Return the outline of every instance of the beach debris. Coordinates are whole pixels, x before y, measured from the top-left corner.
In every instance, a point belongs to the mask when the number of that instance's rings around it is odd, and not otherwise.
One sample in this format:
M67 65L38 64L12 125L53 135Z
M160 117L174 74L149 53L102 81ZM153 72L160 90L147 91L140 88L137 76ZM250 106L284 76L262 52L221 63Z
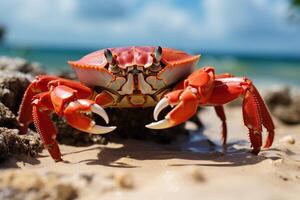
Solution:
M286 135L288 136L285 136L279 140L279 142L287 144L295 144L296 141L294 137L290 135Z
M130 189L134 188L134 182L133 175L131 173L122 171L119 171L115 172L109 176L110 178L114 179L117 185L121 188L126 189Z
M18 135L19 130L17 129L9 129L4 127L0 127L0 163L5 161L10 158L20 154L27 155L35 156L38 153L42 151L43 147L38 135L36 133L32 133L32 132L25 135Z
M29 62L29 61L22 58L16 57L14 57L0 56L0 70L6 72L12 71L13 72L21 72L25 74L29 74L33 76L39 75L41 74L45 74L39 63L35 62Z
M290 179L285 176L281 175L278 177L284 181L290 181L288 180Z
M187 168L187 172L190 177L197 182L206 182L206 179L203 173L199 168L199 167L192 166Z

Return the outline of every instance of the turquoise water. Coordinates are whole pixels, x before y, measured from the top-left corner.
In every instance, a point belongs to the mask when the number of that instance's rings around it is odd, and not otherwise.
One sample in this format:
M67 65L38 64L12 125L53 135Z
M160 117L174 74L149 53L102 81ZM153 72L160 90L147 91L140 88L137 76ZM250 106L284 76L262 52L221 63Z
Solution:
M295 57L291 58L274 56L265 56L237 55L216 54L208 53L202 53L201 59L198 65L200 67L207 65L215 67L218 73L228 72L240 76L247 76L262 86L267 87L270 85L291 85L300 86L300 58ZM33 61L41 62L43 68L44 68L48 71L53 73L68 69L69 67L67 63L68 60L76 60L90 52L98 49L84 50L86 49L78 50L69 50L54 48L27 49L23 48L2 48L0 50L0 55L13 56L21 57Z

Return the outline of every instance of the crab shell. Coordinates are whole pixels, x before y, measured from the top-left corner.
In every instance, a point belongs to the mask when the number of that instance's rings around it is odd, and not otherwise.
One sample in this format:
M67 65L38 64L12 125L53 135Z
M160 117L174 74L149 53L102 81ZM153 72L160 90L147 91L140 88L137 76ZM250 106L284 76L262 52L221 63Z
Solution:
M77 61L70 61L68 62L73 68L80 82L90 87L94 87L98 86L123 96L127 96L130 98L137 98L137 95L132 93L134 88L138 87L143 98L148 95L152 95L158 91L160 91L164 88L168 88L181 80L191 73L196 65L201 55L190 55L185 52L169 48L162 48L162 57L161 61L164 66L155 76L146 76L142 75L142 80L138 83L136 87L127 85L130 76L117 76L110 72L107 68L108 63L104 54L104 49L89 54ZM117 62L118 66L123 69L133 66L141 67L145 69L151 66L154 61L154 53L155 47L143 46L133 46L131 47L109 48ZM155 106L156 102L152 101L148 101L148 104L142 101L139 103L122 104L121 107L131 107L135 105L151 106Z

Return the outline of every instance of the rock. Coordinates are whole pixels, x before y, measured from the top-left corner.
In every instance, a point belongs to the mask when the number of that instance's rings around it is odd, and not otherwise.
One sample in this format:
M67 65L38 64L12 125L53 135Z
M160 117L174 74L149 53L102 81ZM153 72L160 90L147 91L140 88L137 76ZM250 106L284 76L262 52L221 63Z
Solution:
M291 104L292 102L291 89L288 87L284 87L282 88L277 89L279 90L271 91L267 92L265 96L264 95L265 102L266 102L268 106L271 110L280 105L287 106Z
M74 186L70 183L65 183L62 181L60 176L42 176L35 172L29 171L12 170L4 172L0 178L0 199L6 200L10 199L25 200L37 200L41 199L54 200L69 200L77 198L77 191Z
M299 124L300 122L300 95L299 93L293 94L292 93L290 88L282 88L276 91L270 91L265 97L266 103L267 103L269 108L270 108L271 113L281 121L286 124Z
M24 92L30 81L31 75L26 75L22 73L18 72L8 71L0 71L0 163L18 154L26 154L35 155L43 149L42 145L38 136L36 133L30 132L26 135L18 135L19 131L18 132L19 125L16 116Z
M19 57L13 58L2 56L0 58L0 70L3 71L8 72L6 71L21 72L27 74L32 74L30 75L35 76L41 74L45 74L45 73L42 69L39 63L35 62L30 62L22 58L17 58Z
M33 156L42 151L43 147L37 134L31 133L24 135L18 135L19 130L15 129L10 129L2 127L0 127L0 163L16 155L23 154L28 154L32 156Z
M30 76L17 72L8 72L0 71L0 101L7 107L15 114L17 114L17 112L25 91L30 82Z
M19 124L17 120L15 115L3 104L0 101L0 127L15 128L19 126Z
M273 113L275 117L276 117L281 121L286 124L291 124L289 125L298 124L300 123L300 98L299 96L299 100L295 100L291 105L287 106L278 106L275 108L274 108L272 113Z

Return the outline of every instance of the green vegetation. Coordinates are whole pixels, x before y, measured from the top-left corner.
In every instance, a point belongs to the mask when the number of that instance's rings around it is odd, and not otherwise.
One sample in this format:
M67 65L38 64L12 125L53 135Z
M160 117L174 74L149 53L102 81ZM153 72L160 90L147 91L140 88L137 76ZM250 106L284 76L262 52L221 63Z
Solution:
M0 26L0 44L4 38L5 31L4 27Z
M292 0L292 5L296 6L300 6L300 0Z

